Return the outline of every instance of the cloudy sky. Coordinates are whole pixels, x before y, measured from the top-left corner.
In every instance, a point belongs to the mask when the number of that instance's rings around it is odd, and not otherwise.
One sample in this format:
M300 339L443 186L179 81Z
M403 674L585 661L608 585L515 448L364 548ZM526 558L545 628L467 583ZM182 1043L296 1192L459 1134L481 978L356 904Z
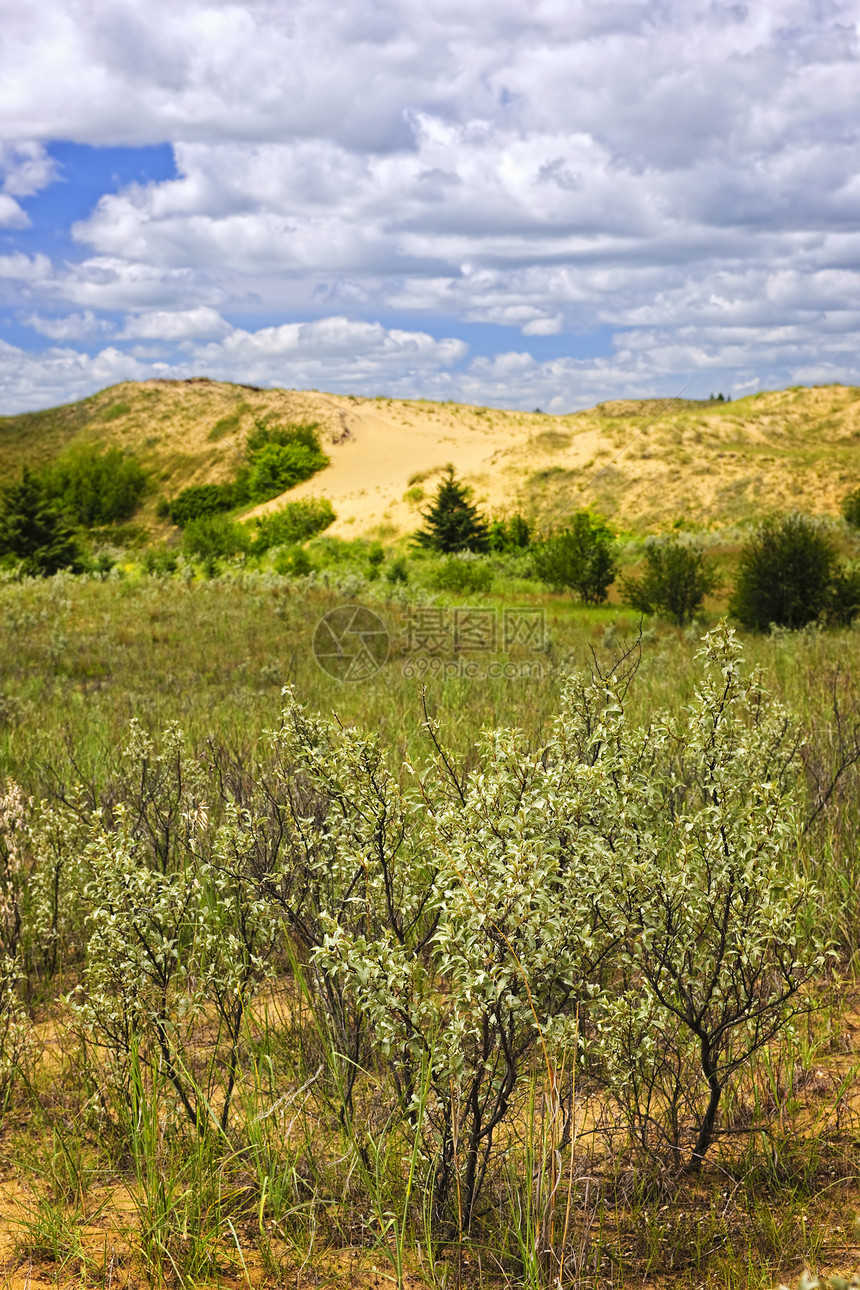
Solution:
M860 0L371 0L6 0L0 0L0 413L53 405L129 377L206 375L245 382L567 411L612 397L711 393L860 379Z

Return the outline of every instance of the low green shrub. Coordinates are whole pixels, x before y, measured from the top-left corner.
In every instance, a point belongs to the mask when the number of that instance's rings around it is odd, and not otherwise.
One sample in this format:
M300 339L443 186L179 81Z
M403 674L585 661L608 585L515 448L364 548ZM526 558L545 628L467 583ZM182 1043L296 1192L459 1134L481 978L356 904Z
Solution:
M171 521L182 529L191 522L200 518L224 513L232 509L237 505L235 484L215 484L193 485L181 491L177 497L170 502L168 512Z
M112 523L127 519L134 513L147 486L148 476L136 459L115 447L102 451L94 447L71 449L42 472L43 485L46 497L74 524L87 527Z
M487 563L479 559L467 559L456 556L450 556L440 564L434 572L432 578L433 585L440 590L460 593L487 592L492 588L493 572Z
M701 607L704 597L715 589L716 577L701 551L674 538L647 546L644 553L644 571L639 578L622 578L620 588L622 601L643 613L658 613L670 618L680 627L692 618Z
M190 521L185 529L183 537L183 548L187 554L203 559L226 558L249 551L251 544L251 537L246 526L236 523L224 515L209 515Z
M607 598L608 588L615 578L614 535L604 519L588 509L583 509L573 515L564 529L535 546L532 563L536 576L556 591L569 590L587 604L600 604Z
M255 541L255 550L262 552L272 547L301 542L323 531L335 521L336 515L328 499L306 498L285 504L282 509L258 519Z

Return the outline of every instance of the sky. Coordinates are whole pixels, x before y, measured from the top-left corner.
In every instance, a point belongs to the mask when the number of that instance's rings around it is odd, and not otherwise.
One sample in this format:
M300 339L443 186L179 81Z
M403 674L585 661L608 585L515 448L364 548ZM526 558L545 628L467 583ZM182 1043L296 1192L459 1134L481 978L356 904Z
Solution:
M444 400L563 413L614 398L740 396L761 389L860 380L860 0L492 0L134 0L0 0L0 415L70 401L122 380L203 375L257 385Z

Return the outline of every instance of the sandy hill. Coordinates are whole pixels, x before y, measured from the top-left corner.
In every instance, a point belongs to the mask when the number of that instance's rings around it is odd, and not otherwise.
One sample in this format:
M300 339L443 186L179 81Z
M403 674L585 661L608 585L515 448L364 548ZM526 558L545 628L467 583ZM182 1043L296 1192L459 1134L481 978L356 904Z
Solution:
M832 386L761 393L730 403L681 401L615 401L569 416L521 413L462 405L321 394L315 391L265 390L201 379L181 382L158 380L117 385L80 402L47 411L0 418L0 479L17 473L23 463L40 464L74 443L116 444L133 450L155 477L157 493L172 497L188 484L230 479L239 464L246 436L255 424L318 423L332 465L287 496L328 496L339 516L334 532L396 534L417 528L419 511L444 465L450 461L472 486L484 510L497 513L520 509L546 524L562 510L591 502L620 526L641 531L656 530L681 518L691 525L717 526L753 517L769 509L801 509L811 513L837 513L843 495L860 482L860 389ZM146 503L145 518L154 522L155 494ZM258 510L276 509L286 499L276 499Z

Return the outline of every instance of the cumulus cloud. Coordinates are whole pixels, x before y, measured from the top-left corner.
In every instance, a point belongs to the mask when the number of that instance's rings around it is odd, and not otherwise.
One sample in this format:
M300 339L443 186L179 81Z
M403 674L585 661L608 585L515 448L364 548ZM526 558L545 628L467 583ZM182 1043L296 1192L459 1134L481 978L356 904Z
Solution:
M89 311L57 317L43 317L36 313L22 319L24 325L53 340L60 341L81 341L94 336L104 335L114 330L109 322L96 316L95 312Z
M183 310L158 310L128 318L121 335L122 339L148 339L169 342L224 335L231 331L230 326L214 308L201 306L193 309Z
M322 16L317 0L149 2L146 12L107 0L6 0L0 68L0 224L11 237L28 222L26 201L57 178L45 141L59 137L94 144L173 143L177 176L104 194L72 231L81 258L57 264L4 246L0 259L4 296L16 309L34 309L49 340L97 338L90 316L119 312L113 343L176 347L212 372L264 382L289 369L311 384L390 382L386 388L556 406L579 405L593 393L652 393L691 370L725 367L736 382L808 379L800 373L852 370L859 323L860 147L858 14L854 0L773 0L759 7L725 0L505 0L333 0ZM612 352L600 359L536 362L527 341L597 331L613 332ZM431 339L449 326L495 324L521 334L505 353L469 362L456 341ZM305 319L254 329L257 320ZM74 307L68 322L43 315Z

